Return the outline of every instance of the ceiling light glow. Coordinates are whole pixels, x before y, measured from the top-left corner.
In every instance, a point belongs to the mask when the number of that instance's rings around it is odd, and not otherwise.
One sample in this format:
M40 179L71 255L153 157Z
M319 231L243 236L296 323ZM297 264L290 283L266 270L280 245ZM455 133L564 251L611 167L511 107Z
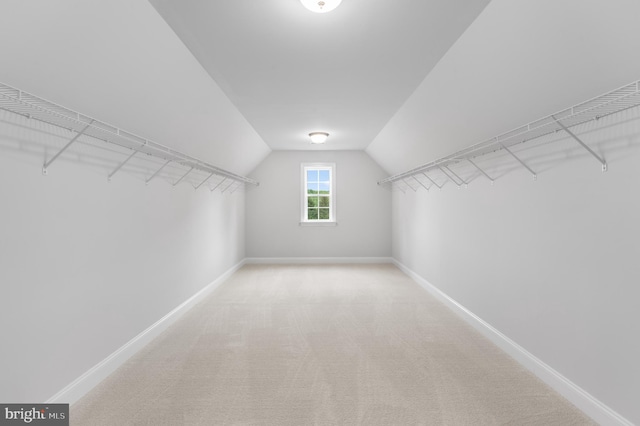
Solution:
M321 144L325 143L329 135L329 133L325 132L313 132L308 134L311 139L311 143L316 144Z
M329 12L333 10L340 5L342 0L300 0L305 7L313 12L318 13L324 13Z

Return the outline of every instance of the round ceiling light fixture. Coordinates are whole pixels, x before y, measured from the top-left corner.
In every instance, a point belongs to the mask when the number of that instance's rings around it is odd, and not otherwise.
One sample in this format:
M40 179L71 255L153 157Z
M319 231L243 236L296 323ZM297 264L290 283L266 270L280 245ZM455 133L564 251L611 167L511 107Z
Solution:
M329 12L333 10L340 5L342 0L300 0L305 7L313 12L318 13L325 13Z
M321 144L325 143L329 135L329 133L325 132L312 132L308 134L311 140L311 143L316 144Z

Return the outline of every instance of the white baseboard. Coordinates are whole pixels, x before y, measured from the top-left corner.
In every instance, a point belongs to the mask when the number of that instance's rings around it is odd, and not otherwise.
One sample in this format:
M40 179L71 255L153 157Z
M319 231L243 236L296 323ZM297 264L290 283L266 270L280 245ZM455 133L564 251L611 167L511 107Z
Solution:
M243 259L201 290L157 321L99 363L86 372L49 399L45 403L66 403L73 404L113 372L132 356L179 319L185 313L208 295L217 287L246 263Z
M595 421L604 426L633 426L633 424L545 363L530 353L496 329L443 292L394 258L392 260L395 265L440 301L450 308L472 326L513 358Z
M245 258L247 264L366 264L389 263L393 263L393 259L390 257L271 257L267 258Z

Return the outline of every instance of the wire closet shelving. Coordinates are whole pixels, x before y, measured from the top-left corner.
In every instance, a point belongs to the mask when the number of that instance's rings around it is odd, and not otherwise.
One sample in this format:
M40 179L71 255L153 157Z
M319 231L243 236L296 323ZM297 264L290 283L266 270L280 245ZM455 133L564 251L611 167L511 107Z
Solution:
M147 184L170 165L180 165L186 172L173 182L174 186L185 180L188 175L195 171L206 174L206 178L193 187L198 189L210 180L215 175L222 179L209 190L218 189L231 192L246 184L258 186L260 182L233 173L179 151L123 130L119 128L5 84L0 83L0 108L7 111L60 128L73 132L73 137L57 152L43 163L42 173L46 175L50 166L72 145L81 138L91 138L92 142L117 146L124 149L124 158L108 175L109 180L119 171L134 157L142 154L160 160L162 164L145 180Z
M388 184L401 184L415 191L414 184L417 188L421 186L428 190L434 186L441 188L444 183L438 185L436 177L453 182L458 188L469 183L452 169L453 165L467 163L493 183L495 179L475 162L476 158L502 151L509 156L532 175L535 181L538 174L511 148L516 145L529 143L551 134L562 132L569 136L600 163L603 172L607 171L608 166L603 156L597 153L572 131L573 127L617 113L640 105L640 80L529 123L497 136L399 174L393 175L378 182L379 185Z

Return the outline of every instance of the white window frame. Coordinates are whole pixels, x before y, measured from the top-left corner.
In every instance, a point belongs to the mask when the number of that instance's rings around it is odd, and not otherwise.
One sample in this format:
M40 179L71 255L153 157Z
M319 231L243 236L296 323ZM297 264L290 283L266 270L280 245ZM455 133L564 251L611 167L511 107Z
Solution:
M305 226L333 226L337 225L336 212L336 167L335 163L301 163L301 218L300 225ZM315 169L324 170L329 169L330 173L330 184L329 219L308 219L307 184L307 171Z

